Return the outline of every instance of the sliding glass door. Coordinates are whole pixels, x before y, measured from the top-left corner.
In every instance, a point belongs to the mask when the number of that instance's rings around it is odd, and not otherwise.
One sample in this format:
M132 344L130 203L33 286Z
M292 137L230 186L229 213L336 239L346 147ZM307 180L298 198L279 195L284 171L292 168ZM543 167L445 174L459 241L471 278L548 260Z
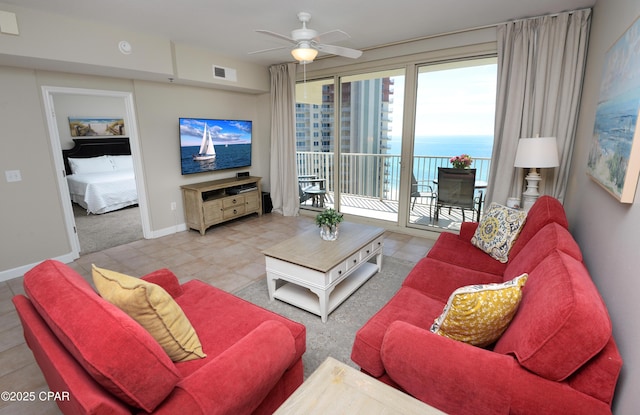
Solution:
M334 139L334 110L335 106L333 97L334 83L333 78L329 78L296 84L296 150L300 207L304 209L319 210L328 207L334 207L334 194L333 173L335 140Z
M413 150L412 159L412 183L408 208L408 220L410 225L458 229L463 219L463 208L438 209L438 167L453 167L450 158L467 154L473 159L468 167L476 172L475 212L465 211L464 220L475 220L487 186L494 138L494 122L497 70L496 57L425 65L418 67Z
M405 69L399 69L348 76L340 78L339 152L339 176L338 180L341 211L346 213L394 222L398 222L398 211L400 176L400 160L402 117L402 100L394 100L395 83L403 84ZM395 115L400 113L400 118L396 120Z

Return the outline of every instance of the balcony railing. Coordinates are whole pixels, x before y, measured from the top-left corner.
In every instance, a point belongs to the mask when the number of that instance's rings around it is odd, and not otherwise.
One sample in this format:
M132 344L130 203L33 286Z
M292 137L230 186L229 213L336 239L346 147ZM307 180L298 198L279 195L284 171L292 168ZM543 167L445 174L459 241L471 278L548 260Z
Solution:
M339 156L342 169L340 176L339 189L341 194L377 198L381 200L399 201L400 173L400 155L353 153L343 153ZM333 173L334 169L334 152L316 152L298 151L297 156L297 170L299 176L308 176L313 175L326 180L326 188L329 193L335 192L336 186ZM432 184L434 179L437 179L437 167L450 167L449 157L441 156L413 156L413 173L418 183ZM488 182L491 162L491 158L474 158L471 168L476 168L476 180L483 180Z

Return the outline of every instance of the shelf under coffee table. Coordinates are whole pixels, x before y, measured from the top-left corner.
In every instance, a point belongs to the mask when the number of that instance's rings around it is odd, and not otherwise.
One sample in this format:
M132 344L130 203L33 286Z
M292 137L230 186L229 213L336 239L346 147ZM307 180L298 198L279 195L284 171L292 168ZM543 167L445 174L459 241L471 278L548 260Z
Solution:
M278 299L320 316L325 323L328 315L382 267L382 257L384 229L376 227L348 222L342 222L339 227L339 238L335 241L326 241L321 239L318 229L310 230L264 250L267 280L270 300ZM285 282L277 285L278 279ZM375 258L375 263L369 261Z

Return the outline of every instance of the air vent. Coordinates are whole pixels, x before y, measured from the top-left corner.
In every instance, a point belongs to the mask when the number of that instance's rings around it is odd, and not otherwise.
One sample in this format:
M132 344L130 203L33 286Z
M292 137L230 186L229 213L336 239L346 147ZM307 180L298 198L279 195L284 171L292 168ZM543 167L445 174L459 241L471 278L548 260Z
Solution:
M17 22L16 14L11 12L4 11L0 11L0 33L7 34L15 35L19 35L19 32Z
M225 80L235 82L237 81L237 73L235 69L227 68L216 65L213 65L213 78L218 79Z

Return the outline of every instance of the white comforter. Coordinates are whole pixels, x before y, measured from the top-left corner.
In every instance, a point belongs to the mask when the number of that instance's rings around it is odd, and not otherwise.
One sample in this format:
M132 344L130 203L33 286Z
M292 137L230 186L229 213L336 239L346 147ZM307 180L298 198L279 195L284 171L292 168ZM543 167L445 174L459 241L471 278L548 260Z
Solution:
M122 170L110 172L77 174L68 175L67 180L72 201L79 204L86 209L88 213L100 214L123 208L124 207L138 203L138 199L134 173L133 170Z

